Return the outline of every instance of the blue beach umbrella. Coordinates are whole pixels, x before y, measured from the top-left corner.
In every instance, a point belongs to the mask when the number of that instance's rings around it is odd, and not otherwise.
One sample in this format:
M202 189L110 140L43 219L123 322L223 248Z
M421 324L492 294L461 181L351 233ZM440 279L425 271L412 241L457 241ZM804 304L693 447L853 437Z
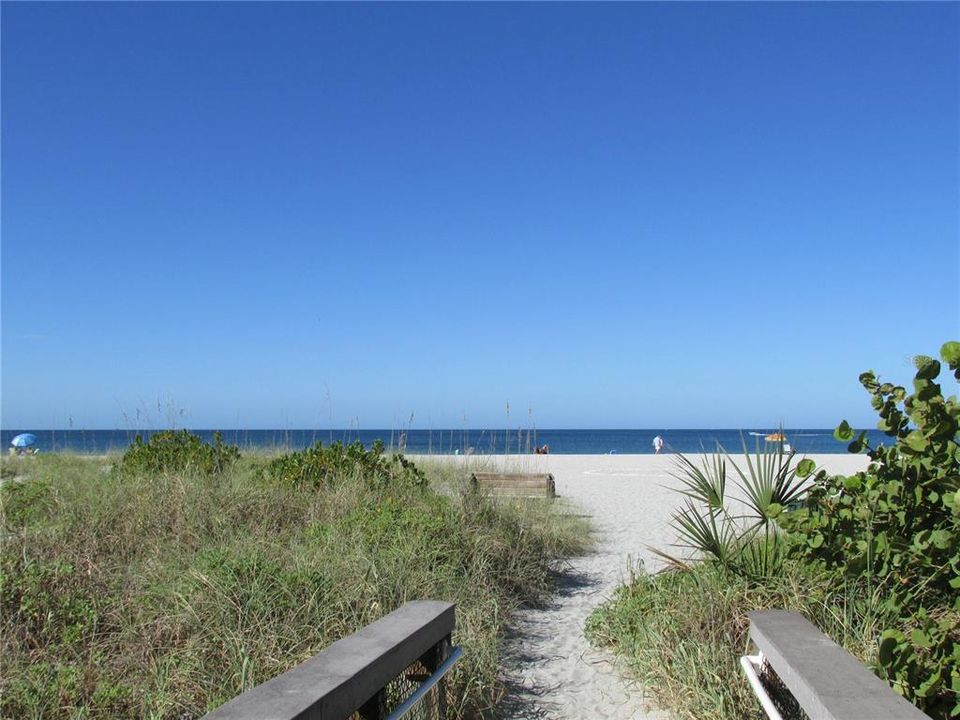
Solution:
M23 448L36 444L37 440L36 436L28 433L16 435L11 442L12 447Z

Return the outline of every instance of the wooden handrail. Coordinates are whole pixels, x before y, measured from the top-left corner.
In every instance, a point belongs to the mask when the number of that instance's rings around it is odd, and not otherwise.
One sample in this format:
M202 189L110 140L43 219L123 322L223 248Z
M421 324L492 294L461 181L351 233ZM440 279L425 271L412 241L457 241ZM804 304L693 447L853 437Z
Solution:
M204 716L205 720L343 720L359 710L367 717L379 693L413 663L422 660L432 672L446 659L455 622L455 607L453 603L434 601L413 601L353 634L334 643L316 655L290 670L235 697L222 706Z
M896 693L882 680L798 613L782 610L765 610L747 613L750 621L749 637L811 720L921 720L929 718L913 705Z

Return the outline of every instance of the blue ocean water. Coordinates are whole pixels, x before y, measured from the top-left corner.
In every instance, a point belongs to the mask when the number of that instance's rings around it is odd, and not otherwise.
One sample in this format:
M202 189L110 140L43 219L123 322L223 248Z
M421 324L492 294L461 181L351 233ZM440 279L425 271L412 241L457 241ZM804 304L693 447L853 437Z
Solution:
M714 449L719 442L727 451L741 451L745 441L751 451L764 444L764 436L776 430L769 428L752 428L741 431L736 429L542 429L502 430L458 429L361 430L353 429L246 430L230 429L221 431L225 441L247 449L301 449L319 441L328 444L335 441L348 442L358 440L368 447L376 440L382 440L386 446L414 454L441 454L468 453L511 454L533 452L533 447L547 445L552 454L647 454L653 452L652 439L658 435L664 439L666 452L690 453ZM9 447L12 438L18 433L29 432L36 435L40 452L72 452L84 454L99 454L123 450L140 434L146 439L154 430L38 430L31 427L0 431L0 447ZM831 429L784 429L788 441L799 453L846 453L846 443L836 441ZM870 445L891 444L891 439L878 430L867 430ZM193 430L206 440L212 439L214 430Z

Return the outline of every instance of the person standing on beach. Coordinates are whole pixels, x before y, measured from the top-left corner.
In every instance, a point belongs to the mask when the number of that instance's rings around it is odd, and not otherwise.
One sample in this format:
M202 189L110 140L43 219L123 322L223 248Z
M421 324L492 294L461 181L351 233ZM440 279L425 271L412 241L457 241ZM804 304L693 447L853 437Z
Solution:
M652 443L656 454L660 454L663 448L664 444L663 438L658 435L654 438Z

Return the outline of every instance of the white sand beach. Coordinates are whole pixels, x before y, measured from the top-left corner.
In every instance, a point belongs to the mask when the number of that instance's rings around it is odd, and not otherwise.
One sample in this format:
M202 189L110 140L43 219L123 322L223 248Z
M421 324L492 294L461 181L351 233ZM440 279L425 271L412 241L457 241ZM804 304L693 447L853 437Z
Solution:
M507 646L504 678L509 690L501 715L505 718L583 719L602 718L613 720L667 717L645 701L643 689L627 679L610 654L594 650L584 637L583 626L591 611L606 600L639 562L656 571L659 562L647 546L667 549L676 539L668 522L679 501L670 472L675 468L676 456L668 455L574 455L458 457L456 462L500 467L515 472L551 472L555 477L557 494L588 516L597 532L595 552L573 559L561 579L558 595L547 608L522 610ZM864 455L813 455L816 465L837 473L850 473L867 466Z

